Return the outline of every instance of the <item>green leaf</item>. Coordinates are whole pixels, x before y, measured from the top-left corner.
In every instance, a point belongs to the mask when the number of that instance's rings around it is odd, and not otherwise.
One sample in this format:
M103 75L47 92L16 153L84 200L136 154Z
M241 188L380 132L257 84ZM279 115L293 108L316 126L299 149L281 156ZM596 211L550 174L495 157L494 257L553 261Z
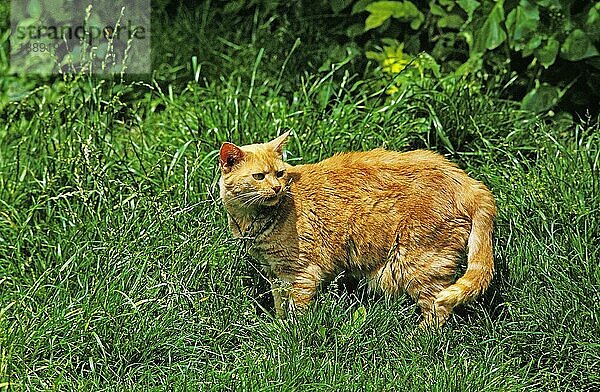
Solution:
M365 55L367 58L368 59L375 60L379 62L383 61L386 57L384 54L378 52L372 51L367 51L366 50Z
M540 48L534 50L534 54L539 63L547 69L551 65L555 62L556 56L557 56L560 44L554 37L550 37L544 46Z
M545 83L530 91L523 99L521 103L522 109L531 111L537 113L543 112L553 107L558 101L561 95L561 90L557 87Z
M516 8L514 9L512 9L508 14L505 21L505 25L506 27L509 32L513 30L514 28L515 23L516 19Z
M561 0L536 0L536 3L541 6L547 8L559 10L562 8L561 4Z
M319 335L324 339L327 337L327 331L325 327L323 326L319 326L317 330Z
M424 15L423 14L419 12L419 14L411 21L410 26L413 30L417 30L421 26L425 19Z
M323 63L318 69L318 72L327 72L331 70L331 59L326 59Z
M359 0L353 5L351 13L352 15L365 11L367 6L374 1L372 0Z
M362 326L366 320L367 312L365 306L361 306L355 310L352 315L352 326L356 328Z
M430 5L430 11L433 15L442 17L447 15L447 13L444 9L434 2L431 2Z
M561 49L561 57L571 61L576 61L595 56L599 54L597 50L589 38L583 30L579 29L574 29L569 35L564 42Z
M468 30L469 29L465 29L457 33L457 37L463 39L471 49L473 48L474 40L473 36L473 32ZM473 49L470 54L475 54L477 53L473 53Z
M418 9L412 2L408 1L404 1L401 6L397 7L394 12L393 17L400 19L411 19L417 17L422 14Z
M381 38L381 40L382 44L388 47L394 48L399 46L402 47L403 47L403 43L400 43L397 39L384 37L385 38Z
M586 23L588 25L593 25L600 21L600 3L598 3L593 7L591 7L587 14Z
M370 14L365 22L365 31L381 26L384 22L392 16L397 8L401 6L402 2L392 1L379 1L370 4L366 6L365 10L367 10Z
M410 20L417 16L421 13L413 3L409 1L380 1L369 4L365 9L370 12L373 13L389 14L395 18L401 19Z
M527 0L521 0L519 6L512 10L507 19L506 26L509 32L512 43L523 40L529 33L536 31L540 19L538 6L531 3ZM520 48L514 47L518 50Z
M522 57L527 57L531 55L536 48L537 48L541 45L542 41L547 36L543 35L535 35L523 46L519 45L519 47L522 47Z
M403 7L403 3L399 1L376 1L366 6L366 10L371 13L388 14L391 16L402 11Z
M468 19L472 19L473 14L475 10L476 10L480 7L481 3L479 1L475 0L458 0L457 3L467 14L468 15Z
M533 50L537 48L541 45L542 41L547 36L543 35L535 35L528 41L526 45L526 49L531 50Z
M438 0L440 4L441 5L447 8L448 11L451 11L455 4L455 1L453 0Z
M460 29L460 28L463 24L465 22L463 18L456 14L450 14L448 15L443 17L439 19L437 23L438 27L443 28Z
M585 24L585 28L586 32L591 39L596 41L600 40L600 1L595 6L590 8L587 15Z
M398 1L377 1L366 6L366 9L370 14L365 23L365 31L381 26L383 23L391 17L398 19L404 22L411 22L411 27L414 29L418 29L424 20L424 16L411 1L406 1L402 2Z
M384 13L371 13L367 18L365 22L365 26L364 31L367 31L380 26L388 19L391 17L391 13L388 14Z
M504 21L504 13L503 6L504 0L498 0L486 19L482 27L475 35L475 41L472 50L472 54L484 53L487 50L491 50L496 48L506 40L507 36L501 26L501 22Z

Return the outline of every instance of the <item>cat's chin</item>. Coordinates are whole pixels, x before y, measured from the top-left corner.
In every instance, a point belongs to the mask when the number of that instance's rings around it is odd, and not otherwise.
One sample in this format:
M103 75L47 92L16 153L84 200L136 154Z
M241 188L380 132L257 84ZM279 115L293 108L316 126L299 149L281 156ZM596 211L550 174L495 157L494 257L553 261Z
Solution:
M261 201L261 205L264 206L270 207L274 206L279 203L280 199L281 198L277 195L270 198L264 199L265 200Z

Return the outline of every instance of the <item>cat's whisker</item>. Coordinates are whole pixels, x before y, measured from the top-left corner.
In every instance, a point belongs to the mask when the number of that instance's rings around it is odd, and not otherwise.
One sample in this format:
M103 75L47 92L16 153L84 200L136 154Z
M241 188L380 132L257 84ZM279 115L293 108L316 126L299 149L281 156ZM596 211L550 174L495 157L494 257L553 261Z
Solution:
M244 207L247 207L252 205L256 200L256 196L255 196L251 198L246 199L248 200L243 201L241 205Z
M235 199L230 199L224 202L224 203L226 206L230 206L234 204L236 202L240 202L240 200L243 204L243 199L241 198L237 198Z
M235 202L237 202L243 207L248 207L252 205L263 198L258 192L247 192L235 196L225 202L226 205L230 205Z
M242 194L244 195L239 195L225 201L225 204L229 206L235 203L245 204L246 201L248 197L246 194Z
M252 195L254 192L250 193L241 193L233 197L226 202L238 201L237 200L246 198Z
M248 207L251 206L257 202L262 200L263 198L260 194L256 193L253 193L253 196L244 202L243 205L244 206Z

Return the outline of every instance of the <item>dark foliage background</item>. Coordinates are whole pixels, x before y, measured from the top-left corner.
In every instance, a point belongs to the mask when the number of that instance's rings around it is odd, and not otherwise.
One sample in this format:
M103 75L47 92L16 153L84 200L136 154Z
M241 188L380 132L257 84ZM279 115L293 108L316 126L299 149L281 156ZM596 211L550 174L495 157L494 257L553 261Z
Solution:
M460 66L469 62L468 72L482 77L503 74L506 85L501 94L504 98L522 101L525 108L538 112L553 110L584 116L589 112L594 118L599 109L600 58L597 50L600 37L600 7L598 2L566 0L509 0L496 2L491 0L377 1L364 0L314 1L249 1L219 2L167 1L155 1L155 31L158 35L154 63L161 76L177 80L181 67L190 67L189 58L197 56L207 76L229 74L244 66L239 57L234 60L224 54L242 46L249 49L260 41L269 64L281 64L281 47L294 47L296 40L300 41L290 59L288 73L295 71L297 77L304 71L313 71L348 60L351 73L370 73L364 52L386 46L385 40L393 39L404 45L405 52L414 56L421 52L430 54L439 62L444 73L467 73ZM373 21L366 27L367 19L373 15L389 15L374 28ZM410 3L419 16L406 12L406 3ZM419 20L418 28L410 27L410 21ZM396 10L400 15L390 16L388 11ZM168 28L176 20L178 29ZM286 81L295 75L286 75Z

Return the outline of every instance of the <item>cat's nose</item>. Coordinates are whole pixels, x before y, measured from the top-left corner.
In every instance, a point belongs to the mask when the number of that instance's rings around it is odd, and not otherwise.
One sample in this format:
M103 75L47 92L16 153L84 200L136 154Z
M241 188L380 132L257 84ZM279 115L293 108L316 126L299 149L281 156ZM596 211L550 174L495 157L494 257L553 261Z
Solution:
M281 191L281 186L279 185L275 185L277 186L273 186L272 189L276 192L274 193L279 193L280 189Z

